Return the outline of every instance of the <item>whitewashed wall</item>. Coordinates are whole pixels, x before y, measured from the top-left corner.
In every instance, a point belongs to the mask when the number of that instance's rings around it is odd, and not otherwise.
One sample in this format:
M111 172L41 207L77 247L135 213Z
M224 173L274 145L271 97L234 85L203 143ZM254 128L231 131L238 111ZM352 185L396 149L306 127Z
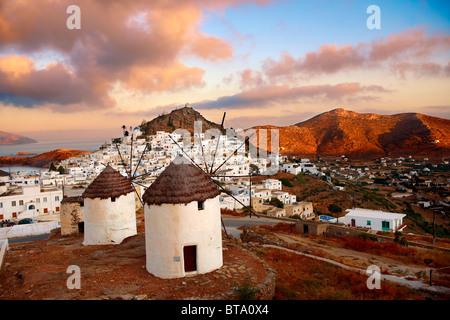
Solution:
M35 235L46 234L50 233L50 231L54 229L59 228L59 221L53 221L51 222L34 223L30 224L17 225L9 227L0 228L0 239L23 237Z
M168 204L145 206L146 264L146 268L151 274L163 278L185 277L183 251L184 246L197 245L197 273L201 274L212 271L221 267L223 263L222 252L222 239L219 196L214 198L206 200L204 204L204 210L198 210L196 201L186 204Z
M134 192L119 197L113 202L109 199L99 199L101 198L92 199L86 198L84 201L84 245L119 244L124 239L130 236L137 234L135 204Z

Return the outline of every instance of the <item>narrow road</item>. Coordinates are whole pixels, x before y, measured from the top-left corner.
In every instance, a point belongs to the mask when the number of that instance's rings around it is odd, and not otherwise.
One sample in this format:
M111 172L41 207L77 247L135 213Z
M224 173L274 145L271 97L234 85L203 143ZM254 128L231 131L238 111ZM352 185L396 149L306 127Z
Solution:
M222 217L227 233L237 238L240 238L241 230L237 229L242 226L264 225L271 224L276 224L280 222L280 221L272 219L265 217L261 217L252 216L251 218L248 216L243 217L229 216L223 215Z

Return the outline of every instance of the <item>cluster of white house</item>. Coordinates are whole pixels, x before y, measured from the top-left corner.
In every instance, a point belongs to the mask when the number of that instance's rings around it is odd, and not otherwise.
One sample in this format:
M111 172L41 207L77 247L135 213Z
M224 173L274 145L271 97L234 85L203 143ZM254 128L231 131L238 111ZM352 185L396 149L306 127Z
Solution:
M277 179L265 179L258 183L251 183L249 178L237 178L224 185L224 188L228 190L230 194L225 193L221 193L220 198L220 208L225 209L234 210L241 209L250 205L255 212L260 213L264 213L270 216L281 217L288 217L296 215L303 219L311 219L314 217L313 206L311 202L296 202L296 196L282 190L282 182ZM278 199L284 208L276 208L269 204L273 198Z
M24 185L21 187L9 187L9 176L5 171L0 171L0 220L31 218L36 218L41 215L49 217L60 213L61 203L63 196L62 190L54 187L46 188L42 187L38 184L32 184Z
M209 272L220 268L223 264L222 248L221 211L224 196L209 175L182 156L178 156L144 192L142 198L144 205L146 253L146 268L150 274L163 278L173 278ZM61 233L65 235L82 231L84 235L83 245L99 245L120 244L124 239L137 234L136 218L135 191L129 179L109 164L84 191L81 197L62 198L61 190L55 188L51 190L41 189L40 185L22 186L20 194L6 190L1 198L1 209L17 207L22 219L24 215L48 211L50 202L55 213L61 210ZM346 216L346 223L354 227L366 227L384 230L398 230L404 227L402 220L405 215L379 212L363 209L351 209ZM264 201L280 192L281 183L274 179L266 179L259 185L249 185L241 190L250 190L247 195L252 197L252 206L254 210L263 210ZM280 200L286 207L269 209L276 217L282 209L288 216L297 215L302 216L308 211L313 211L312 204L305 202L295 203L295 198L283 195ZM235 192L239 195L240 189L229 188L230 192ZM6 184L4 173L1 183Z
M221 197L221 208L238 209L251 203L248 186L248 178L242 179L235 185L236 177L247 177L254 169L262 173L275 164L280 164L279 170L296 174L302 172L317 173L317 168L306 159L299 164L285 163L287 158L276 154L270 154L266 157L252 157L251 153L246 153L242 137L225 134L215 137L208 133L193 133L194 143L191 143L191 137L188 132L179 129L172 133L161 131L144 139L138 127L130 128L129 132L125 130L120 142L112 141L101 146L98 151L63 160L58 165L64 167L64 173L43 169L39 173L30 175L25 172L10 172L1 177L0 186L0 219L20 218L58 213L60 209L60 200L62 199L64 186L89 185L109 164L124 176L134 175L141 177L135 202L138 207L139 197L179 154L188 154L191 159L202 166L206 164L208 168L218 169L216 179L225 183L239 201L238 202L223 193ZM279 199L283 204L288 205L296 203L295 196L281 191L281 181L268 179L260 186L251 186L251 198L261 198L267 201L274 197ZM41 188L33 188L29 186L38 186Z
M282 182L276 179L266 179L258 183L250 182L249 175L256 170L262 173L275 164L279 164L278 171L294 174L306 173L317 175L324 175L309 159L302 159L298 162L287 162L287 158L276 154L269 154L267 158L254 157L246 151L242 138L221 134L216 137L203 133L194 133L194 144L188 131L177 130L172 133L159 131L154 135L144 138L137 127L123 135L121 140L102 145L98 151L64 160L59 163L66 171L62 174L56 171L43 170L37 175L28 175L22 172L16 173L0 173L0 220L7 219L42 218L60 213L64 186L89 185L110 165L124 177L134 175L140 177L133 200L135 208L139 206L141 196L173 161L178 155L187 154L197 164L218 170L215 179L221 182L228 193L222 191L218 197L219 208L237 210L250 205L255 211L278 217L297 215L303 219L315 218L312 202L297 202L296 196L282 190ZM402 217L391 220L379 228L375 220L355 217L347 225L376 228L382 230L400 228ZM283 204L283 209L267 205L274 197ZM365 220L365 224L359 221Z

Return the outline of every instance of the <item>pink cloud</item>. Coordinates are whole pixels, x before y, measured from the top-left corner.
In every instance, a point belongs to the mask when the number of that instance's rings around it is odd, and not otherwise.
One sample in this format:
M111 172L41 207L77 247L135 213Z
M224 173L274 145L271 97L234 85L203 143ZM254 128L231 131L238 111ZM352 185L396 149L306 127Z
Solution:
M246 88L253 87L257 86L258 87L262 86L264 83L263 76L261 72L250 69L245 69L239 73L240 77L240 80L241 84L240 83L241 88L245 89Z
M395 73L400 75L403 79L406 78L407 74L410 73L417 77L431 77L429 76L438 77L450 77L450 61L446 66L442 66L441 64L429 62L425 63L419 63L401 62L391 66L391 71Z
M289 78L294 77L312 77L312 76L333 74L342 71L378 67L385 65L397 65L406 61L410 64L420 64L424 68L433 66L424 60L436 54L447 52L450 48L450 36L440 34L426 35L424 28L420 29L406 30L402 32L390 35L384 39L378 39L371 42L361 43L354 45L350 45L326 44L320 47L317 51L309 52L303 56L296 59L286 51L278 61L272 59L268 59L263 62L263 69L266 76L270 78L283 77ZM400 72L401 68L393 69Z

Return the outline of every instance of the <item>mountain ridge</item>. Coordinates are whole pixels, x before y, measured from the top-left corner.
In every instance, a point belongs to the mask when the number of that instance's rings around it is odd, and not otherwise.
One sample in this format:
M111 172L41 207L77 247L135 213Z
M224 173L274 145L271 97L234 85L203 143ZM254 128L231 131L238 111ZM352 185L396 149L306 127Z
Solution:
M421 155L448 156L450 152L450 120L413 112L399 113L391 115L383 115L372 113L360 113L342 108L336 108L317 115L309 119L287 126L264 125L254 126L248 129L256 129L257 134L249 140L251 144L258 145L258 129L277 129L279 134L279 153L283 155L302 156L346 155L353 158L370 159L387 156ZM141 125L141 129L145 135L151 135L159 131L173 132L177 129L186 129L192 134L194 130L194 121L202 121L202 132L211 129L220 129L220 125L206 119L197 111L187 105L186 106L161 115ZM270 132L267 132L267 137L261 137L259 144L270 146Z
M0 145L15 145L22 144L37 143L37 141L33 139L17 134L6 132L0 131Z
M346 155L356 158L374 158L382 156L394 156L407 153L415 155L425 155L429 153L440 156L447 156L450 149L450 120L417 113L400 113L392 115L382 115L371 113L359 113L341 108L337 108L317 115L309 119L290 126L254 126L253 129L279 129L279 145L281 154L292 155L317 156L326 155ZM270 146L270 134L265 142ZM256 136L252 142L256 144Z

